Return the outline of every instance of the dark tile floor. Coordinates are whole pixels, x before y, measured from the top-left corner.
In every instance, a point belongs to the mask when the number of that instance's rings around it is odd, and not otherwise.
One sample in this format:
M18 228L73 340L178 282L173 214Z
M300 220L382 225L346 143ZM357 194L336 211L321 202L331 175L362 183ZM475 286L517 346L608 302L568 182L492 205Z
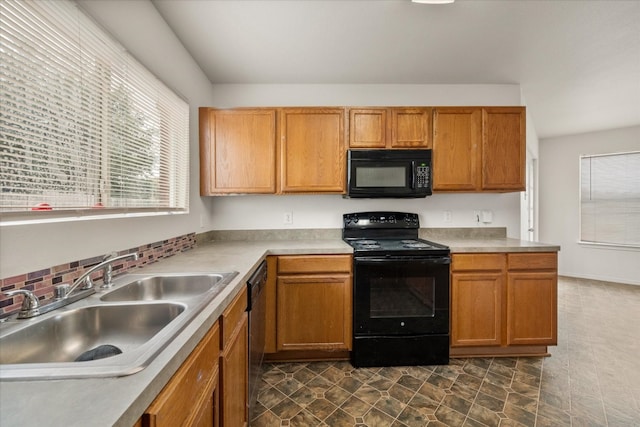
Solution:
M566 278L560 278L558 320L559 346L549 348L553 356L546 358L490 358L452 359L448 366L429 366L355 369L347 362L281 363L266 365L252 427L271 426L398 426L640 426L640 287Z

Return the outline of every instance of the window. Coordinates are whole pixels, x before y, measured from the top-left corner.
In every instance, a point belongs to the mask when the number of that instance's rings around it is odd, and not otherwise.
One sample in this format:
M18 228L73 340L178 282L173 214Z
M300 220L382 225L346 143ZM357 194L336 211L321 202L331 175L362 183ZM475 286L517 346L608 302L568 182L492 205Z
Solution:
M580 156L581 189L580 194L580 241L587 243L595 243L624 246L640 247L640 152L586 156Z
M0 213L5 224L17 219L40 219L44 216L72 217L102 214L177 212L188 210L188 105L140 64L71 1L7 1L0 2L0 102Z

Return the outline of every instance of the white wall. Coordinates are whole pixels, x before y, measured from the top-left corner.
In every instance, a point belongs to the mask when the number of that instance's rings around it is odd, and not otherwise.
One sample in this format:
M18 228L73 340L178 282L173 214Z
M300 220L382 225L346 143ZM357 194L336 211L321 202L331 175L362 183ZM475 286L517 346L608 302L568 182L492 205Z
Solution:
M0 227L0 279L118 250L126 249L148 243L200 230L200 216L205 220L203 231L210 228L208 210L212 200L199 198L198 121L197 107L213 103L210 83L149 1L93 1L84 0L79 3L140 61L176 92L188 100L190 107L190 181L190 214L181 215L127 219L80 221L64 223Z
M426 227L455 227L496 226L507 227L508 236L520 237L520 205L519 193L502 194L439 194L422 199L412 200L385 199L371 200L344 199L340 196L261 196L215 197L212 210L214 229L308 228L341 228L342 213L372 210L391 210L415 212L420 214L421 224ZM385 84L314 85L266 85L262 84L242 85L214 85L214 106L220 108L255 106L430 106L464 105L521 105L520 85L407 85ZM474 210L492 210L494 215L492 224L479 224L475 221ZM293 212L293 225L283 224L284 212ZM452 222L444 222L444 210L452 211Z
M640 285L640 250L621 249L588 246L578 244L579 236L579 155L621 152L640 150L640 126L633 127L540 140L540 235L541 240L561 245L559 256L559 273L563 275Z
M387 210L419 213L422 227L507 227L508 234L512 237L518 237L519 229L519 193L507 193L503 194L438 194L422 199L344 199L338 195L249 196L215 197L212 212L213 228L219 230L250 229L318 228L342 228L342 214L352 212L364 211ZM489 224L476 223L473 210L491 210L493 214L493 222ZM283 222L285 212L293 212L293 224L286 226ZM444 219L444 211L451 211L452 221L447 223Z
M510 237L519 237L519 193L495 194L439 195L417 200L346 200L339 196L246 196L203 198L199 197L198 107L353 105L521 105L520 87L516 85L219 85L212 87L202 72L149 1L78 0L81 7L86 10L140 61L174 90L188 100L190 107L190 213L184 215L106 220L81 221L62 223L4 227L0 228L0 279L118 250L125 249L183 234L218 229L307 228L340 228L342 213L376 209L418 212L425 227L452 227L485 226L474 222L473 210L489 209L494 213L493 222L486 226L506 226ZM293 212L293 225L283 225L283 212ZM445 209L452 212L452 222L445 223L443 218Z

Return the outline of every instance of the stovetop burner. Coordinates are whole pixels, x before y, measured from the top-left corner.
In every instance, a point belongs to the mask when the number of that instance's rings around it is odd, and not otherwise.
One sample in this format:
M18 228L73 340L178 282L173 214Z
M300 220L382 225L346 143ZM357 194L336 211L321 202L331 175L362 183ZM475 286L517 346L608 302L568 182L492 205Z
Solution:
M345 239L356 251L379 250L393 251L414 250L423 250L421 251L438 250L445 248L438 244L424 240L418 239L414 239L410 240L406 239L381 239L377 240L365 239Z
M449 254L449 248L439 244L418 238L419 226L418 214L395 212L363 212L343 215L344 226L343 231L343 239L354 248L354 253L372 255L388 255L397 254L401 255L426 254Z

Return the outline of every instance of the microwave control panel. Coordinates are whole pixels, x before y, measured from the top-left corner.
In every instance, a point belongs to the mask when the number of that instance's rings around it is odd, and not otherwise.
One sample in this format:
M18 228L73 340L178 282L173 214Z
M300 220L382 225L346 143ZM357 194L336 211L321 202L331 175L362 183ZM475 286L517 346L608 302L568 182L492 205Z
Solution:
M428 188L429 186L429 166L423 166L425 165L421 166L417 166L416 169L416 184L418 188Z

